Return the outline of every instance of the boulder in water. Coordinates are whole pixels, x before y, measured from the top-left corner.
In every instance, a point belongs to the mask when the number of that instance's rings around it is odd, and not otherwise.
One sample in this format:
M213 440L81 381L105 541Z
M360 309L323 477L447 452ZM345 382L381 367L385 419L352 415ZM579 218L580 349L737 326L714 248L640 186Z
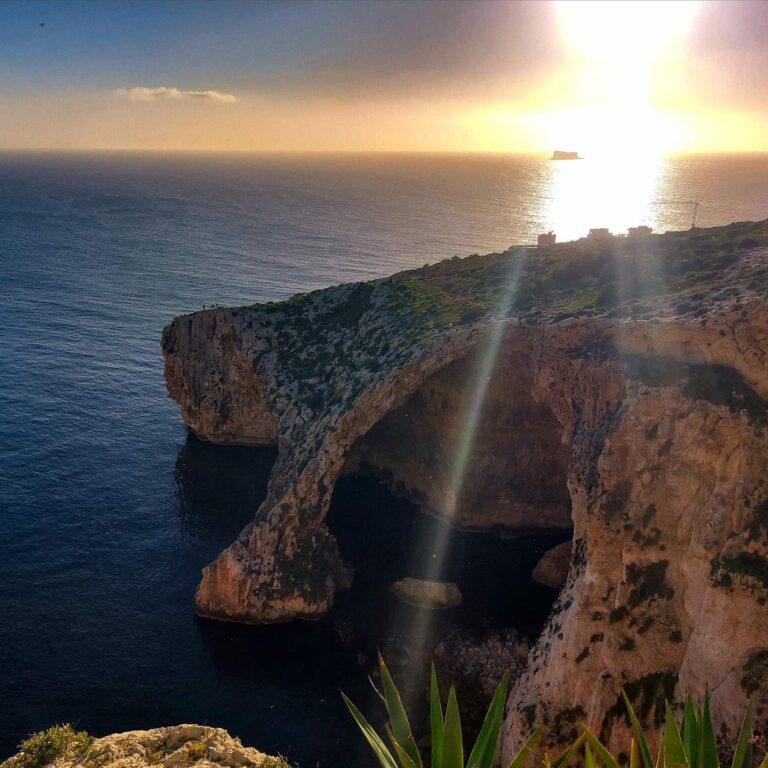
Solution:
M402 601L414 606L436 610L441 610L453 608L461 604L463 600L463 596L457 585L453 582L422 580L408 577L393 583L390 588L395 595Z
M547 551L536 564L532 573L532 578L535 582L554 589L562 589L566 582L570 565L572 546L572 541L567 541Z

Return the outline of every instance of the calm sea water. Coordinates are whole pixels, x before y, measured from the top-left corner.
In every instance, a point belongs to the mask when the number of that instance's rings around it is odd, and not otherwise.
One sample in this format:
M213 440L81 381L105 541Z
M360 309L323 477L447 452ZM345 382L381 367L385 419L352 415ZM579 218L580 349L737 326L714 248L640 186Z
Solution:
M173 316L211 303L232 304L281 299L297 291L378 276L457 254L503 249L553 227L561 237L580 235L591 226L621 227L646 222L657 228L688 228L695 200L704 226L768 216L768 159L764 156L689 158L648 165L554 163L536 158L319 156L309 157L0 154L0 758L26 734L57 721L73 720L95 733L187 721L221 724L264 750L281 752L305 766L361 766L365 752L337 700L340 686L365 701L367 683L353 653L336 642L332 622L255 629L195 620L190 607L200 568L234 537L262 498L273 454L259 449L217 449L186 438L176 407L166 396L159 345L161 329Z

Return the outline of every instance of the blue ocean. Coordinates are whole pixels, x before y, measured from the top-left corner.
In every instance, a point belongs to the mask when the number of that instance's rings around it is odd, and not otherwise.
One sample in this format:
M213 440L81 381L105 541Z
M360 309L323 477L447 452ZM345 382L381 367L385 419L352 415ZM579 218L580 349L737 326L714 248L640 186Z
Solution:
M373 704L360 651L340 643L333 621L250 628L195 619L191 608L200 569L233 540L262 500L274 455L270 448L217 448L188 437L163 382L160 334L172 317L213 304L231 305L284 299L295 292L379 276L457 255L501 250L552 229L563 240L584 235L590 227L607 226L617 232L642 222L662 231L768 217L768 156L679 157L646 164L596 166L588 160L556 163L539 157L326 155L304 156L0 153L0 760L13 752L20 739L55 722L70 721L96 734L184 722L200 722L223 727L264 751L283 754L304 768L367 765L367 754L339 699L342 688L366 706Z

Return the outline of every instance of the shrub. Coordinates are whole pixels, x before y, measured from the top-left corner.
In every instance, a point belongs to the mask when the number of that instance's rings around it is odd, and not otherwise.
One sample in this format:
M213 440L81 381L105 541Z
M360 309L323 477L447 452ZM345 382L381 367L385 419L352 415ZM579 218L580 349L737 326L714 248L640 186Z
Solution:
M166 756L166 752L160 746L148 749L145 754L145 758L148 764L153 765L158 764L163 761Z
M75 731L71 724L57 724L44 731L37 732L19 744L19 754L1 764L0 768L42 768L52 762L57 758L82 755L88 751L93 743L94 738L84 731Z
M207 755L208 749L208 745L201 741L195 740L188 742L186 749L189 762L197 762Z

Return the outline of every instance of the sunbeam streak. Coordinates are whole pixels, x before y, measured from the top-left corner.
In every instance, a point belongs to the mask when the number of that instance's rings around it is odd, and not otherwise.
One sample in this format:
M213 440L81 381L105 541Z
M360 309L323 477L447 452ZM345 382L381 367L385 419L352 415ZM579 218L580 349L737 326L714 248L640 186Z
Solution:
M455 519L466 474L470 455L475 443L477 430L490 381L496 365L500 345L509 315L513 307L526 256L522 251L514 258L509 279L501 301L498 321L494 323L472 390L469 410L456 451L451 474L451 500L449 508L449 517L451 521Z
M448 552L451 527L458 516L462 492L469 467L470 458L478 438L478 429L488 390L498 358L501 344L511 313L514 308L520 282L526 270L528 256L525 251L516 251L511 258L509 273L501 296L496 318L493 322L482 353L480 364L468 388L469 407L453 459L450 477L450 492L446 518L449 525L440 526L432 543L430 560L426 569L426 579L439 580ZM411 647L416 657L425 650L431 613L424 611L412 626Z

